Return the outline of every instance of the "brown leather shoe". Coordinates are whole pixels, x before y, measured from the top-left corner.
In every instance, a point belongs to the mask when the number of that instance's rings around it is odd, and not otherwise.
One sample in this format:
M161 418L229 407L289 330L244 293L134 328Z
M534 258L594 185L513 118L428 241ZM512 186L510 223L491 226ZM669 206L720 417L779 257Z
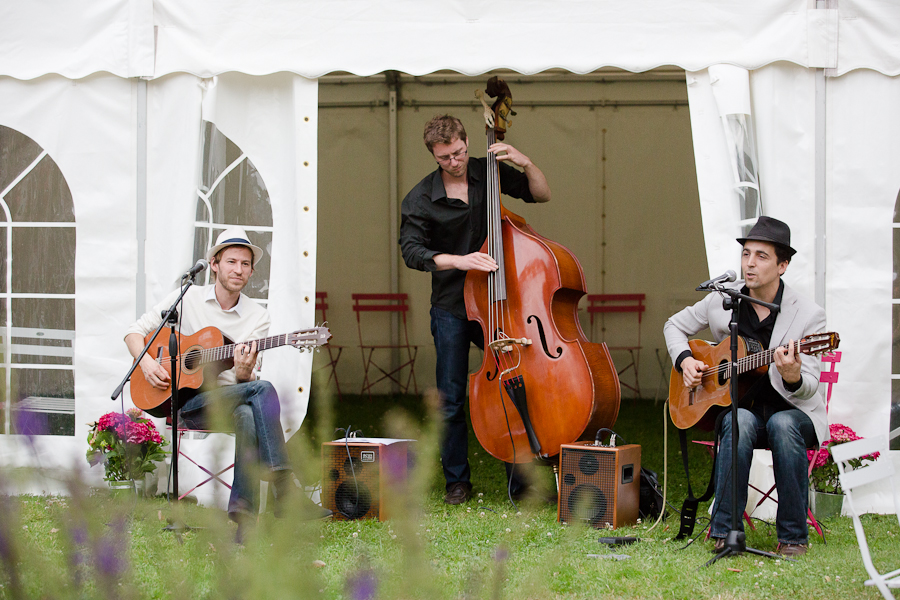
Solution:
M455 482L449 486L448 490L444 498L444 502L451 505L459 505L464 503L469 499L471 492L471 485L463 482Z
M712 552L718 554L722 552L725 548L725 538L714 538L714 546Z
M776 548L776 553L786 557L792 558L804 555L808 552L808 544L786 544L779 542Z

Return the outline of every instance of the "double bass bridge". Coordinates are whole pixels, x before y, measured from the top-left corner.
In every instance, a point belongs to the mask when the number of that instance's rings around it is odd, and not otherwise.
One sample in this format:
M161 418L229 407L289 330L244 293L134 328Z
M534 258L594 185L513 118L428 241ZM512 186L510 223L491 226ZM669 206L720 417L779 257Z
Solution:
M532 340L528 338L505 338L497 339L489 343L489 348L495 352L510 352L516 346L528 346L532 344Z

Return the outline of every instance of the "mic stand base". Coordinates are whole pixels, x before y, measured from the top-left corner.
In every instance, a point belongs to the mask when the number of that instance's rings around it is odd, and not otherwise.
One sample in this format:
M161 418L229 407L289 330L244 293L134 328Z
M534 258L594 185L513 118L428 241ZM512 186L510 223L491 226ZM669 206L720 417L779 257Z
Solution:
M769 558L793 561L796 560L787 557L746 546L745 537L745 533L741 531L732 530L726 535L724 549L714 557L704 564L704 566L709 566L718 561L719 559L730 556L736 556L745 552Z

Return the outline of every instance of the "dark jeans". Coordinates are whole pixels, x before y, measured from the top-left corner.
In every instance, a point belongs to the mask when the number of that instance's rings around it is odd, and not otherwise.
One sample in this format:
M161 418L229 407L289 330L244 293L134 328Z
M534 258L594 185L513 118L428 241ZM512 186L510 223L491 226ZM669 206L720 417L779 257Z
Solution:
M223 387L197 395L186 403L181 410L181 418L187 427L198 429L208 429L212 424L212 412L217 409L225 415L231 415L235 436L235 459L234 476L228 508L229 513L241 512L254 514L256 510L261 464L264 471L273 472L290 469L285 446L285 441L280 419L280 403L274 387L267 381L260 380Z
M808 508L808 462L806 450L817 443L814 426L809 417L798 409L775 411L765 406L760 409L738 409L739 437L738 441L737 506L739 512L746 508L750 467L754 448L771 448L778 500L776 523L778 541L787 544L806 544L808 540L807 514ZM732 466L731 415L729 411L722 420L722 433L716 465L716 496L710 536L723 539L731 529L731 503L732 489L730 475ZM739 519L739 530L743 532L743 519Z
M482 349L484 341L480 326L476 322L460 319L440 308L431 307L431 328L436 350L436 384L440 394L444 431L441 446L441 460L447 488L460 481L471 486L471 474L467 456L468 444L468 430L465 414L465 404L467 395L469 350L472 343ZM513 494L519 493L524 488L524 484L514 471L510 489ZM513 467L507 463L506 468L508 477Z

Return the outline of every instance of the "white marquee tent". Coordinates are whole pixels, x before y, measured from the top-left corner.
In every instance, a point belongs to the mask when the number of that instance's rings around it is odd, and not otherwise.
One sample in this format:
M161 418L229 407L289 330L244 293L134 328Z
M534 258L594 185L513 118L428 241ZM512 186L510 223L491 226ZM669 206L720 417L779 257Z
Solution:
M894 208L900 186L900 37L900 4L886 0L642 1L560 0L556 1L308 0L50 0L0 5L0 125L28 137L54 161L69 187L75 224L73 371L77 421L74 437L38 436L30 446L14 435L0 436L6 466L82 467L86 424L115 407L108 397L130 363L121 338L126 325L167 291L192 261L203 121L211 123L249 157L265 181L271 204L270 248L272 285L267 291L274 333L312 323L316 257L317 78L336 71L370 76L390 69L417 76L445 69L472 75L503 68L530 75L554 68L581 74L610 66L637 73L670 64L685 69L704 235L711 275L736 266L733 245L742 225L723 115L748 114L758 154L759 188L767 213L791 223L798 255L787 276L790 283L825 306L830 327L842 335L841 392L831 408L832 421L850 424L861 436L886 433L891 405ZM290 436L306 412L310 356L272 352L263 371L280 388L285 406L283 422ZM12 306L30 293L5 279L2 299ZM15 229L8 215L4 230Z

